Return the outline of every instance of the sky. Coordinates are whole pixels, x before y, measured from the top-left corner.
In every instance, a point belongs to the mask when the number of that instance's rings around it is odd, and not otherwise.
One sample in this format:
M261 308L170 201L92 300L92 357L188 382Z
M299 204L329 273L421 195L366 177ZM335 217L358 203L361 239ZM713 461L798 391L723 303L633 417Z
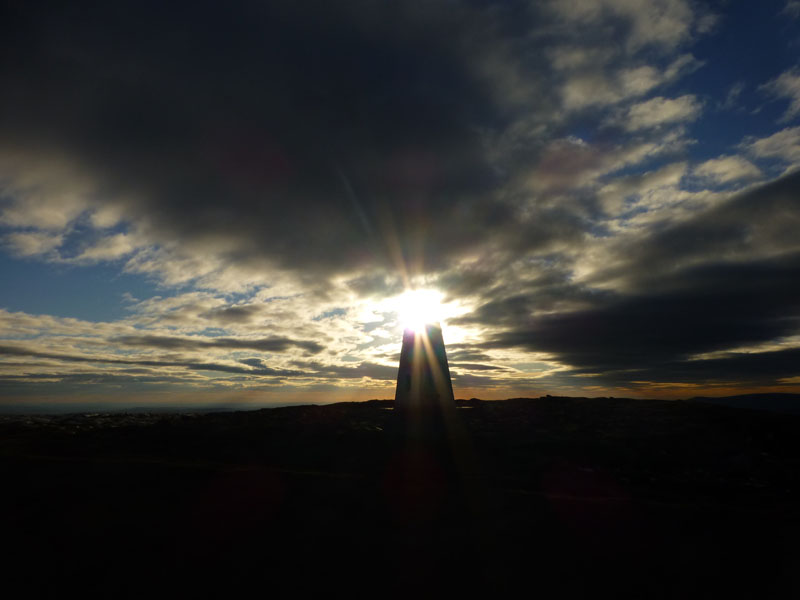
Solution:
M438 304L456 397L501 398L550 394L673 398L800 388L800 1L538 0L155 2L46 3L33 0L0 8L0 407L253 406L393 397L407 290L422 290Z

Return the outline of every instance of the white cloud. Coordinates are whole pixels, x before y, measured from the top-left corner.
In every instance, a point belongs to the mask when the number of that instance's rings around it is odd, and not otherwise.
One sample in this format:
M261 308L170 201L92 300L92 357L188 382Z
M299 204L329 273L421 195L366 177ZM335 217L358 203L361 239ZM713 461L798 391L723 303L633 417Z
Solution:
M682 150L692 141L685 137L685 132L679 127L659 136L659 140L637 139L620 145L589 144L584 141L573 137L555 140L544 149L536 167L526 174L525 184L527 188L539 191L574 191L593 184L599 178L624 168L636 165L646 160L670 155Z
M683 54L662 70L651 65L640 65L621 68L613 73L604 73L602 69L595 67L580 70L571 75L563 86L561 93L564 105L567 110L576 110L591 106L615 104L624 100L640 97L656 88L675 80L681 76L700 67L702 63L689 54ZM554 66L562 61L563 57L556 56Z
M742 157L738 156L726 156L709 160L694 168L694 175L711 183L720 184L749 179L754 179L760 177L762 173L759 168L749 161Z
M610 214L617 214L623 210L626 200L636 204L657 205L662 203L665 196L675 196L675 192L687 170L687 162L677 162L663 166L659 169L638 175L618 178L607 184L598 192L598 196L605 211Z
M131 234L119 233L104 238L82 252L74 259L77 262L91 262L108 261L118 259L133 252L137 247L135 239Z
M759 139L746 139L742 146L747 149L752 155L758 158L769 158L781 160L782 162L789 163L788 170L792 170L800 166L800 127L793 127L784 129L768 137Z
M788 121L800 114L800 68L795 67L783 73L775 79L761 87L775 97L789 100L789 106L781 119L783 121Z
M648 1L634 0L556 0L551 3L552 9L562 18L569 21L587 24L599 24L602 19L608 15L624 19L630 23L631 28L626 44L629 51L634 52L646 46L657 46L667 49L673 49L690 38L693 28L702 31L708 29L707 19L699 20L688 2L684 0L652 0Z
M106 204L95 209L90 216L90 221L94 227L101 229L112 227L123 221L123 215L122 208L118 205L110 204Z
M658 127L664 125L689 122L698 118L702 110L702 105L694 95L686 95L676 98L656 97L632 106L627 110L621 124L627 131L635 131Z
M622 70L619 74L619 78L620 86L625 96L635 97L640 96L648 92L656 86L662 83L662 75L655 69L648 65Z
M565 84L562 89L563 104L566 109L571 111L597 105L607 105L617 103L626 96L624 86L599 72L578 75L570 78ZM655 83L640 81L640 85L652 87Z
M4 194L12 197L12 201L0 210L0 224L13 227L35 227L43 229L56 230L63 229L85 210L86 205L81 195L74 190L67 188L49 190L39 189L15 189L11 187L2 190Z
M20 256L32 256L41 255L51 251L60 246L63 241L63 236L59 234L55 234L48 232L36 231L34 232L16 232L10 233L4 236L3 240L11 249L16 254Z

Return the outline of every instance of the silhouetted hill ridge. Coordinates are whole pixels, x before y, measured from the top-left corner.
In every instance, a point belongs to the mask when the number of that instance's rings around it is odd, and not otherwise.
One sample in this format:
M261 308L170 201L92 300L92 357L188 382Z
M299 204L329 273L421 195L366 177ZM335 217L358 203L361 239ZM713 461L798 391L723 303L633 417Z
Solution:
M690 398L689 402L705 403L742 409L758 410L800 415L800 394L786 393L756 393L719 397L711 397L701 396Z

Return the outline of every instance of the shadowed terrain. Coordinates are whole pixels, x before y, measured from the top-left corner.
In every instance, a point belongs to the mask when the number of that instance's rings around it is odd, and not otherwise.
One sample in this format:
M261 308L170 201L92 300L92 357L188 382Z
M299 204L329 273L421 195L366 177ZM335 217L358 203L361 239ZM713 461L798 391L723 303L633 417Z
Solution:
M787 597L800 591L800 417L692 402L548 397L491 402L459 400L455 423L409 439L393 418L392 402L378 401L207 414L114 414L0 417L0 498L7 584L24 586L26 596L63 596L68 589L116 597L175 594L213 598L253 590L264 595L343 591L351 595L403 597L456 593L544 593L587 598L603 592L645 598L698 597L734 592L755 597Z

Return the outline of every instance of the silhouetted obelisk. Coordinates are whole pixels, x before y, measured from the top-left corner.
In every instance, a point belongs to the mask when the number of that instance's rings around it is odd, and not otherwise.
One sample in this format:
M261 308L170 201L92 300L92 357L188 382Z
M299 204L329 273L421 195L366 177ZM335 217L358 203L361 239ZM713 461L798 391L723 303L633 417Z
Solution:
M442 415L455 407L453 389L440 324L428 324L417 330L409 328L404 331L395 398L395 410L409 415L425 415L429 416Z

